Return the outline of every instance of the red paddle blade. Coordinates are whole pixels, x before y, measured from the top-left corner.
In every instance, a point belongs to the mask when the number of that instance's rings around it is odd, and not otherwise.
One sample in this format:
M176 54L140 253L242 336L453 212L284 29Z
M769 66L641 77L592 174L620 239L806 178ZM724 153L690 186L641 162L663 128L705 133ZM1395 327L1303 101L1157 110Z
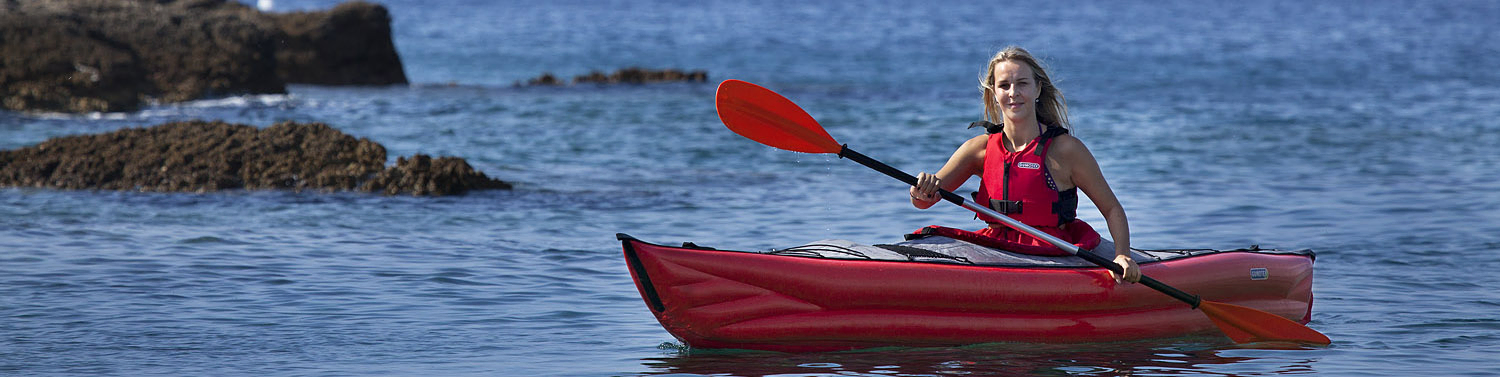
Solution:
M1331 339L1319 332L1289 319L1271 313L1236 305L1207 301L1201 301L1198 309L1205 313L1218 327L1236 343L1269 342L1291 342L1314 345L1327 345L1331 343Z
M760 143L780 149L808 153L838 153L842 148L812 117L790 100L768 89L741 80L726 80L719 85L716 95L716 108L721 121L733 132Z

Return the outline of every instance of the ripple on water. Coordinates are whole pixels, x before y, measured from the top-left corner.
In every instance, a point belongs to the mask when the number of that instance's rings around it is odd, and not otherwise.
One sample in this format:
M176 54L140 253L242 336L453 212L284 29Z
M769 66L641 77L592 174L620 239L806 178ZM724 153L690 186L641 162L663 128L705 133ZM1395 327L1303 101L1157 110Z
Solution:
M424 280L431 282L448 285L471 286L492 286L497 284L495 284L448 277L433 277Z
M228 239L215 236L200 236L198 237L187 238L176 241L177 243L187 245L217 244L238 245L246 245L251 243Z

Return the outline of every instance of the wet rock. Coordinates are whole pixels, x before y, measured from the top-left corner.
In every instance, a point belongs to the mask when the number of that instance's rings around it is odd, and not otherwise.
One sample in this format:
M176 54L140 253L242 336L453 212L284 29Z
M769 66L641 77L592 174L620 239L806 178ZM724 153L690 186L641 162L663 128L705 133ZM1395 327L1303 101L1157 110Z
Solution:
M404 84L408 82L399 57L391 38L391 18L386 8L377 4L355 1L341 4L326 12L298 12L272 15L281 34L277 53L278 75L287 82L328 85L375 85Z
M415 154L410 160L399 156L395 166L385 169L367 182L363 187L364 191L381 192L387 195L408 194L418 196L459 194L471 190L494 189L512 189L510 184L489 178L482 173L475 170L463 159L452 157L441 157L436 159L422 154Z
M575 76L571 82L576 85L585 83L609 85L616 84L642 84L676 82L695 82L699 83L707 81L707 72L702 70L688 71L673 69L654 70L636 67L631 67L618 70L612 73L606 73L599 71L593 71L588 74ZM526 85L533 86L558 86L566 84L549 73L545 73L538 77L528 80Z
M527 85L534 86L556 86L565 84L552 74L548 72L527 81Z
M242 93L284 93L284 82L275 76L273 28L254 19L221 12L204 13L185 8L145 2L108 0L59 0L0 3L0 44L0 56L5 57L0 69L0 103L9 110L83 111L122 111L135 109L150 98L168 102L190 100L213 94Z
M224 95L284 93L286 82L325 84L387 84L407 82L390 40L389 17L383 6L360 2L345 3L327 12L266 14L232 0L50 0L42 1L0 1L0 101L0 109L75 112L133 110L153 101L177 102Z
M412 164L401 158L396 167L385 168L386 148L369 140L347 135L325 124L285 122L264 129L221 122L187 121L142 128L130 128L102 134L69 136L51 139L35 146L0 152L0 186L139 191L201 192L234 189L280 189L334 191L357 190L420 195L453 195L476 189L510 188L507 184L474 171L463 159L448 157L435 160L419 154Z

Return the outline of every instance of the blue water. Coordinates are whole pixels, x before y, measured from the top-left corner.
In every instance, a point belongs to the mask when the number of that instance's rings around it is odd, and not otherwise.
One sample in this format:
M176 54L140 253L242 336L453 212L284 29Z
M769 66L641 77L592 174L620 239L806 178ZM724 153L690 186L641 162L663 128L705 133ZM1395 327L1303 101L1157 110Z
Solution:
M488 175L515 182L517 189L443 198L253 191L188 194L0 189L0 376L164 375L351 376L383 375L524 376L696 375L781 376L918 375L1500 375L1500 276L1500 54L1500 4L1486 1L1164 2L1149 5L1108 1L1006 3L867 1L390 1L396 44L413 85L359 88L292 86L288 95L234 97L151 107L138 112L80 115L0 112L0 149L24 148L52 137L202 118L265 126L284 120L319 121L386 145L392 158L417 153L461 156ZM831 237L878 244L930 223L977 228L969 213L953 206L913 210L900 183L844 160L770 149L727 132L713 114L713 83L607 87L518 88L511 85L548 71L564 77L631 66L708 70L711 81L736 77L775 89L803 106L842 143L908 171L935 170L971 131L962 128L980 115L976 78L990 54L1013 43L1044 57L1070 102L1077 133L1090 147L1129 213L1136 247L1270 247L1318 251L1313 327L1335 339L1331 347L1307 350L1248 349L1192 339L1086 345L988 345L951 349L890 349L851 353L791 355L687 351L656 323L633 287L613 236L618 231L659 243L689 241L722 248L767 249ZM328 9L335 1L282 1L278 10ZM1079 215L1102 227L1098 212L1085 200Z

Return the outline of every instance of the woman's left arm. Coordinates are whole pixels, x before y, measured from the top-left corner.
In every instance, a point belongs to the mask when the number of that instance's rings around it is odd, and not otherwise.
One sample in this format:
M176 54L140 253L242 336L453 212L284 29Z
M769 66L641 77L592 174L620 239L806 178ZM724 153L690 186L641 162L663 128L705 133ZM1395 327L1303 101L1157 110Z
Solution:
M1062 158L1061 165L1067 169L1071 183L1082 191L1096 206L1105 220L1111 237L1115 244L1115 263L1120 265L1125 271L1123 280L1133 282L1139 281L1140 275L1139 267L1130 256L1130 233L1126 213L1104 177L1097 161L1085 145L1076 138L1066 135L1057 137L1052 146L1057 153L1053 156ZM1122 277L1116 276L1117 281Z

